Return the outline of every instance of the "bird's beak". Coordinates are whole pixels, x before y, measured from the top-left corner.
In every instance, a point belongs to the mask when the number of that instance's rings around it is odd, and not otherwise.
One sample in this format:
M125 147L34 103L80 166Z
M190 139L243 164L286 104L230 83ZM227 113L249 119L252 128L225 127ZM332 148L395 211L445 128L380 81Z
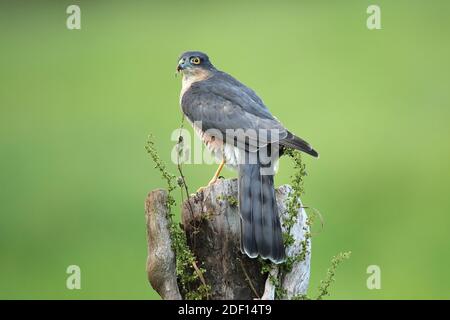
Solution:
M183 68L179 63L176 68L175 76L176 78L179 73L180 75L180 73L183 69Z
M183 70L185 69L185 59L183 58L179 60L176 70L177 73L179 73Z

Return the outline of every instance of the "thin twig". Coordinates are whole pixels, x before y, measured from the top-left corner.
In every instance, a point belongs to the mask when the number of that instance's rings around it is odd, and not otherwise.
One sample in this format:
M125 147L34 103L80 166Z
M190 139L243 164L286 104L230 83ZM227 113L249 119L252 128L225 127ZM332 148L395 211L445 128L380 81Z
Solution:
M311 225L314 224L315 219L314 221L315 216L318 216L319 220L320 220L321 228L319 232L315 233L311 232L312 235L316 235L321 233L323 231L324 227L324 219L320 211L317 209L313 207L305 206L301 206L302 209L308 209L312 210L312 215L313 216L309 215L310 222L311 220Z
M194 262L193 260L192 265L198 276L200 280L205 287L206 289L207 285L202 272L198 267L195 261ZM207 293L207 299L209 299L209 293Z
M185 190L190 212L193 219L194 212L193 214L193 209L189 200L189 195L190 195L186 181L185 177L182 170L182 165L180 161L180 150L178 150L177 155L177 168L179 172L181 180ZM184 126L184 116L183 114L180 128L178 141L178 145L180 145L183 140L182 134L182 130ZM183 149L181 149L181 152L183 152Z
M241 259L238 258L239 261L242 269L251 289L257 298L260 299L260 297L255 288L243 264Z

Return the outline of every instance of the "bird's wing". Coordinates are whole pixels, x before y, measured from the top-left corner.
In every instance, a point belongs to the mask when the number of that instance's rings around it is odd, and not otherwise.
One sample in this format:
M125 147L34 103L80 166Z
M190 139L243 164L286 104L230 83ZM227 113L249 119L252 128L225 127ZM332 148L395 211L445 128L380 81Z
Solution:
M235 89L240 91L244 93L246 98L251 98L255 104L253 109L253 104L248 106L252 109L252 112L263 117L274 118L268 109L260 98L253 90L242 83L230 75L224 72L218 71L214 77L213 81L222 81L227 83ZM227 92L224 93L227 94Z
M232 129L238 135L233 137L235 145L239 147L246 145L258 148L284 139L288 133L281 123L274 118L260 100L253 97L239 86L214 76L212 78L194 83L186 92L183 96L181 103L182 109L186 116L193 122L197 122L201 121L202 131L211 130L216 130L220 132L224 141L231 143L228 141Z

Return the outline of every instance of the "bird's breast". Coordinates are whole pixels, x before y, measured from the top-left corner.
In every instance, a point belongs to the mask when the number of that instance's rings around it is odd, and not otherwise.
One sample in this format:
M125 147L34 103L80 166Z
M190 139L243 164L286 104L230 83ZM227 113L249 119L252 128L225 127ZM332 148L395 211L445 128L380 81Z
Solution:
M180 93L179 100L180 104L181 104L183 96L195 81L189 77L183 76L182 83L182 85Z
M179 100L180 104L185 93L189 90L193 83L201 81L208 79L211 75L209 71L201 69L199 69L189 73L183 74L182 83Z
M239 162L239 158L241 154L239 149L232 145L225 143L220 139L207 133L193 123L191 123L196 133L205 145L210 152L220 161L224 159L227 165L232 168L236 168Z

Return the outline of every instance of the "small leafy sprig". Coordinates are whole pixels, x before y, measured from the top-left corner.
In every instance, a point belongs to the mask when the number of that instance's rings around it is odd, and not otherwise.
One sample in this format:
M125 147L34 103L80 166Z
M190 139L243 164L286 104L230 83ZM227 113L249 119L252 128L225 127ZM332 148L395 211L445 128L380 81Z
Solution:
M345 260L349 259L351 254L351 252L342 252L337 255L333 257L331 261L331 265L327 271L327 273L325 279L321 281L318 290L318 296L315 298L318 300L322 300L324 296L329 296L330 294L329 290L331 285L335 280L336 271L339 265Z
M286 149L283 154L290 157L293 161L294 173L291 177L291 185L292 189L289 195L286 207L287 211L287 216L283 223L285 230L283 236L285 247L293 245L295 240L290 231L297 221L299 212L302 206L299 200L304 193L304 179L307 175L306 167L302 160L302 156L299 151L292 149ZM280 299L286 296L286 291L281 287L282 278L285 274L291 271L295 263L301 262L305 260L308 253L307 248L312 236L311 231L312 226L315 220L316 214L322 219L319 212L313 209L313 213L308 216L304 228L305 233L304 238L300 244L301 248L299 253L291 257L287 257L286 261L279 265L279 273L275 276L269 273L274 266L269 262L261 260L261 272L265 274L269 274L269 280L275 288L275 298ZM320 281L317 298L315 299L320 300L329 295L330 288L335 279L336 271L338 267L342 262L350 257L351 252L343 252L332 258L331 265L328 270L325 279ZM311 300L312 298L305 294L292 297L293 300Z
M172 193L178 186L183 187L185 183L180 183L183 179L178 178L169 172L165 164L160 157L155 146L154 137L149 134L145 149L153 161L156 169L160 172L161 176L167 185L168 195L167 205L170 237L172 241L172 248L176 257L176 271L178 280L181 285L182 292L184 293L186 299L191 300L199 300L208 298L211 290L210 286L206 284L204 277L206 271L203 267L198 267L195 256L188 246L186 235L180 224L174 221L174 215L171 209L177 204ZM200 285L197 284L200 280Z

